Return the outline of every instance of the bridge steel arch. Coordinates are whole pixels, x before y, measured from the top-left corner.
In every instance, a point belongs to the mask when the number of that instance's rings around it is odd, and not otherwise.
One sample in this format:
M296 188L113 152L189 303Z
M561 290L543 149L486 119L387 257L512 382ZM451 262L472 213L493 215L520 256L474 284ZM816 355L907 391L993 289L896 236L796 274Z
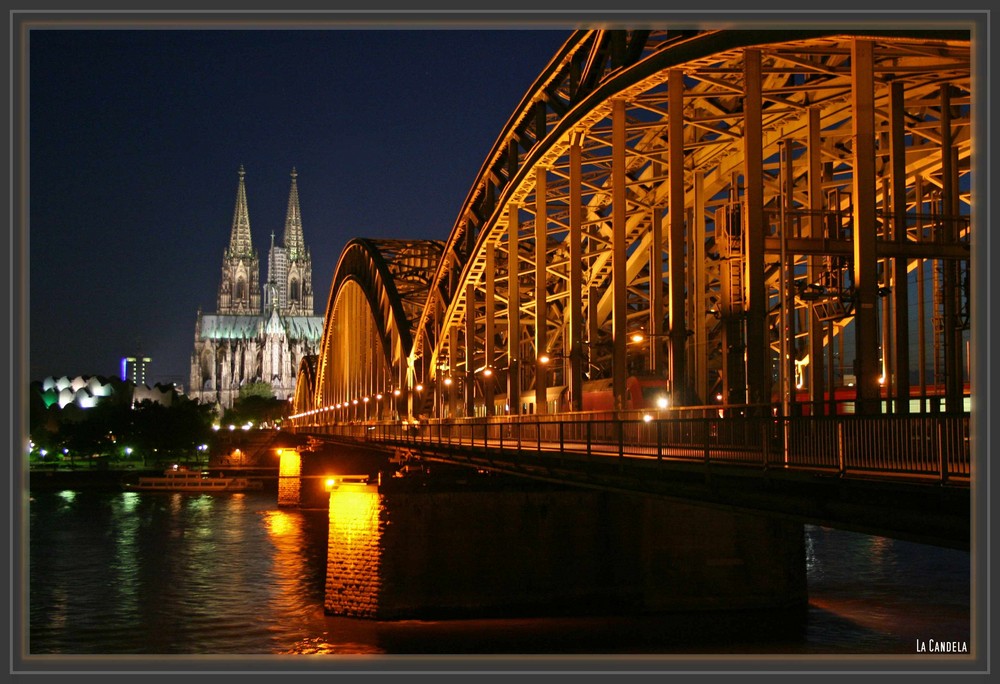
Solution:
M661 379L674 405L735 405L792 411L805 395L816 411L839 385L853 384L858 412L910 411L912 394L941 392L948 410L962 411L971 295L973 79L969 30L895 30L667 31L578 31L568 39L517 106L480 170L425 286L426 300L411 319L410 337L386 348L387 334L399 316L390 303L367 294L385 354L399 372L403 354L408 375L393 376L406 387L427 386L412 411L440 417L582 409L586 382L602 380L611 387L615 411L628 408L628 377L641 374ZM329 308L323 356L333 350ZM910 310L918 311L916 331L911 327Z
M301 367L299 377L302 390L297 392L293 410L296 415L324 415L323 420L343 421L400 416L400 403L408 400L399 392L414 375L407 362L411 357L413 326L426 300L430 276L439 261L442 245L440 241L421 241L354 239L345 247L335 271L325 314L324 329L318 357Z

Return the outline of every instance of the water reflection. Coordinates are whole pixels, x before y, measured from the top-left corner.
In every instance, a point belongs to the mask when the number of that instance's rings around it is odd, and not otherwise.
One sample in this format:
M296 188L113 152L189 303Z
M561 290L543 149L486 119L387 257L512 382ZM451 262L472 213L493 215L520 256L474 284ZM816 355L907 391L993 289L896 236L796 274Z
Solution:
M254 493L231 496L158 494L146 492L36 492L30 506L29 570L30 650L32 654L248 654L508 653L693 652L913 653L913 638L969 639L969 554L813 527L807 528L806 542L811 609L805 640L782 641L776 628L758 623L722 634L731 621L716 614L678 620L674 617L611 620L601 618L384 621L325 614L326 584L344 583L339 601L378 600L390 587L377 585L379 547L388 521L377 494L347 490L332 499L328 510L279 509L272 495Z
M969 640L971 631L970 612L970 553L806 525L807 564L811 548L816 550L808 573L812 628L807 636L812 642L822 645L837 643L843 634L851 634L860 651L913 653L915 639L946 633L948 639Z

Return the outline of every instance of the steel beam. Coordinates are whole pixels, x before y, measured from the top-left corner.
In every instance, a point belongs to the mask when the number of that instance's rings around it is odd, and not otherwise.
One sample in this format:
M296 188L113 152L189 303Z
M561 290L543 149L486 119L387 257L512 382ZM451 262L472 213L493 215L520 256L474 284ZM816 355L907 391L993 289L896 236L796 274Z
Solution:
M961 411L963 381L964 377L962 360L962 333L959 321L959 292L958 267L955 262L949 261L943 265L944 287L944 369L945 375L946 407L947 411ZM942 84L940 91L940 113L942 205L944 242L954 244L957 240L958 195L955 153L953 149L953 140L950 84Z
M612 104L612 250L612 386L615 411L621 411L626 408L627 350L627 322L626 239L627 221L626 202L626 102L617 98Z
M468 417L475 414L475 359L476 355L475 320L475 285L471 282L466 284L465 292L466 302L465 337L465 373L464 392L465 406L464 415Z
M583 354L582 341L583 323L582 230L583 211L581 193L581 148L579 140L575 140L569 150L569 283L569 303L565 315L568 319L568 339L569 375L568 382L572 411L582 411L583 375Z
M692 285L689 296L691 301L690 314L692 337L693 359L691 381L695 401L704 405L712 401L708 395L709 386L708 353L708 333L706 292L708 288L707 279L706 231L705 208L704 173L699 171L694 173L693 188L693 219L690 225L689 255L691 253L691 279Z
M520 283L519 279L520 261L519 252L520 206L514 202L508 208L508 340L507 398L510 414L520 414L520 340L521 336L520 307Z
M496 314L495 307L496 303L495 272L495 244L491 242L485 246L485 258L486 262L485 275L485 330L483 348L484 357L483 362L485 371L482 378L485 415L494 415L494 379L493 375L495 363L495 320Z
M877 309L878 283L876 244L877 232L876 203L874 76L872 40L854 39L851 53L852 85L852 105L854 117L852 194L853 198L853 229L856 362L857 412L867 414L879 413L879 379L881 375Z
M894 345L891 364L885 364L891 368L886 382L896 395L895 409L896 413L908 413L910 404L909 355L909 325L908 258L898 256L892 259L892 301L894 314L892 328ZM904 83L897 81L890 85L889 125L891 201L892 219L892 241L899 246L907 243L907 217L905 135L905 102Z
M769 339L767 328L768 306L764 274L764 241L766 225L763 206L764 186L762 116L762 68L760 49L747 49L744 54L744 197L746 220L744 224L745 238L744 268L747 294L746 313L746 362L747 402L758 407L770 402L769 382L771 365Z
M687 403L687 383L685 362L687 337L685 307L686 299L685 240L684 125L684 78L682 70L672 69L668 78L669 207L670 221L668 239L669 309L669 378L672 403Z
M548 220L547 203L547 167L540 166L536 168L535 187L536 202L534 237L535 285L535 411L542 414L547 413L547 376L548 364L542 361L543 355L548 353L548 341L547 272L547 224Z
M824 230L822 214L824 209L823 186L821 124L820 110L814 107L809 110L807 135L808 193L810 215L808 236L814 239L822 239ZM812 415L818 415L821 411L824 392L824 337L826 324L820 319L815 307L810 305L807 320L809 354L808 377L809 396L812 403ZM824 269L824 257L811 255L808 259L807 276L809 284L818 282ZM832 333L828 338L831 347L833 343Z

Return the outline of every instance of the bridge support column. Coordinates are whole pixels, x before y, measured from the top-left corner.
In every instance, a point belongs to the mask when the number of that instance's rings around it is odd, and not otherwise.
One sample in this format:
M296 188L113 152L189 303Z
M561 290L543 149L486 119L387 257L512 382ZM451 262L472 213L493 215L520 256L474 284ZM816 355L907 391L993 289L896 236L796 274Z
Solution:
M627 348L627 312L628 296L626 240L627 227L626 196L626 102L620 99L613 102L612 121L612 257L612 383L614 411L626 410Z
M853 225L855 313L857 412L867 414L879 413L879 379L881 374L878 330L877 297L878 282L876 246L877 238L876 207L874 65L874 48L871 40L855 40L851 53L852 75L852 104L854 112L853 181Z
M886 384L896 396L895 413L909 413L910 398L909 313L908 273L908 259L900 253L892 261L892 301L894 317L891 329L894 348L890 363L887 357L887 373ZM905 137L905 106L904 83L896 81L890 85L890 149L892 228L891 238L900 248L907 243L907 215Z
M485 248L486 262L485 278L486 282L485 323L483 371L482 378L485 416L490 416L494 414L494 381L493 377L495 358L495 243L488 243ZM476 380L474 374L472 380Z
M762 110L762 65L760 49L747 49L744 54L745 89L744 102L744 197L746 218L743 227L745 245L743 266L747 285L745 348L746 354L744 363L747 391L746 402L759 408L770 401L770 341L767 329L768 305L764 269L765 230Z
M568 383L572 411L582 411L583 377L584 359L582 346L583 324L583 291L584 287L582 273L582 221L584 211L582 205L581 146L578 140L570 146L569 225L569 306L567 311L569 339L568 343L569 371Z
M821 125L820 111L814 108L809 110L807 154L810 219L808 225L810 238L822 238L824 229L822 215L823 205ZM823 410L824 385L825 381L824 366L824 345L823 341L826 325L820 318L815 308L809 305L807 316L808 341L809 347L808 384L812 415L820 415ZM808 259L808 268L807 275L809 283L818 283L824 270L824 257L811 255ZM831 333L828 344L833 347L833 337Z
M547 262L547 168L539 166L536 171L536 205L534 235L535 251L535 323L535 412L541 414L547 413L547 397L548 371L547 362L542 361L543 355L548 353Z
M466 304L465 337L464 343L465 353L464 412L464 417L472 417L475 412L475 317L475 287L471 283L466 285Z
M295 449L285 448L280 450L279 455L278 498L278 506L299 506L301 502L301 475L302 471L301 454Z
M508 343L507 400L510 414L515 415L520 413L521 402L520 397L520 348L521 326L520 316L519 245L520 220L519 216L520 206L513 202L508 209L508 310Z
M685 306L686 302L685 229L684 138L683 97L684 90L683 73L679 70L670 70L669 79L668 113L669 175L669 229L668 236L669 306L669 371L671 400L674 405L687 403L688 386L685 361L687 339Z

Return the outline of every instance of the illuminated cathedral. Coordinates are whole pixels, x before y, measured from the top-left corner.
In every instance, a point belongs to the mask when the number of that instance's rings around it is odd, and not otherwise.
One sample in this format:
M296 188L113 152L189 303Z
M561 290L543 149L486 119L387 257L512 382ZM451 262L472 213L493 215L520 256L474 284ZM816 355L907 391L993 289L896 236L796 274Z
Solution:
M258 254L252 243L245 184L245 171L241 165L235 207L228 247L224 251L216 314L204 314L199 309L195 329L195 347L191 359L190 397L229 409L245 384L262 382L270 385L274 396L280 399L293 398L299 363L303 357L317 353L324 319L314 314L310 252L304 243L295 169L291 174L291 185L283 237L280 245L275 244L273 230L267 258L267 278L261 286Z

